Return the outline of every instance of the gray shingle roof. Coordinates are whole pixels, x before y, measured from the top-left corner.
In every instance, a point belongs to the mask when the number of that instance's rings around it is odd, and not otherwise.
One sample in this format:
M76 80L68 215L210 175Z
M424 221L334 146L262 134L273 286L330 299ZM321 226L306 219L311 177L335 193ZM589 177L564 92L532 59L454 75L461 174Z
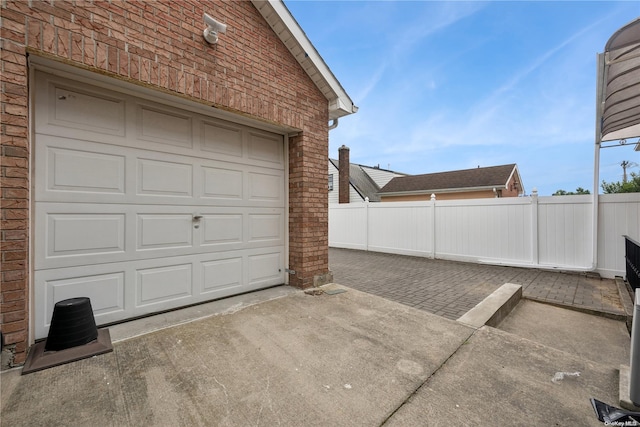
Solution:
M359 165L355 164L350 164L350 182L361 195L363 198L368 197L371 202L377 202L381 200L378 195L379 187Z
M378 192L383 193L416 192L426 192L440 190L449 190L483 188L491 187L502 188L506 185L509 178L516 168L516 164L510 164L506 165L435 173L415 175L394 178Z
M350 163L349 178L350 184L361 196L363 200L368 197L370 202L379 202L380 198L377 193L379 192L380 188L367 173L363 170L362 165ZM339 171L339 160L329 158L329 160Z

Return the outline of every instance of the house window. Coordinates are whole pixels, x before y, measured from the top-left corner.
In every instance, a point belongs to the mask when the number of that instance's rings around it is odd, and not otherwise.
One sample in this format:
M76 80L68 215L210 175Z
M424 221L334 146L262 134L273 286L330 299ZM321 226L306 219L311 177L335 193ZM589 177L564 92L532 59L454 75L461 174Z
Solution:
M328 190L331 191L333 190L333 174L329 174L328 179Z

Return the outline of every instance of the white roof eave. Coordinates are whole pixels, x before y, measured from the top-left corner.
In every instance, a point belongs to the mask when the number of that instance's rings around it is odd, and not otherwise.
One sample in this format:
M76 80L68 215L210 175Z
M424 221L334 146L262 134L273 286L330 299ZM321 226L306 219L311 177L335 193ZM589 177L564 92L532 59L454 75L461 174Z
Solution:
M251 0L253 4L310 77L318 88L324 95L328 101L329 115L330 120L356 113L358 109L344 89L303 31L282 0Z

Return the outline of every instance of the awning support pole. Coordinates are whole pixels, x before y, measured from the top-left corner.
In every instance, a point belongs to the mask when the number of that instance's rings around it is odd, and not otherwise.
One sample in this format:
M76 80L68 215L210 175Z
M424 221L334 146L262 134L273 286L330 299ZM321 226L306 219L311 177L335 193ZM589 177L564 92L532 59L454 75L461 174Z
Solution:
M592 251L592 270L597 269L598 261L598 237L599 185L600 151L602 119L602 106L604 101L603 94L605 71L605 54L602 53L597 55L596 107L594 157L594 172L593 195L593 208Z

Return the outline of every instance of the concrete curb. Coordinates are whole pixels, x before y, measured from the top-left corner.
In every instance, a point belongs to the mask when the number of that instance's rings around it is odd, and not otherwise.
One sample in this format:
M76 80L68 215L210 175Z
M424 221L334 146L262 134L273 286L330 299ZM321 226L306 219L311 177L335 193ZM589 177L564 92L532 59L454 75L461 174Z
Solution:
M628 331L631 333L632 324L634 308L634 304L630 293L626 283L622 277L616 275L615 280L616 284L621 303L624 309L626 315L626 319L625 319Z
M473 328L478 329L485 325L495 327L513 310L522 297L522 286L510 283L505 283L457 320L457 321Z
M634 405L630 397L630 367L625 365L620 365L619 376L619 392L620 406L625 409L638 412L640 411L640 407Z
M617 320L626 321L628 315L624 314L600 309L593 309L582 306L580 306L569 304L565 304L534 297L526 296L524 299L548 305L580 312L587 314L608 318L613 320Z

